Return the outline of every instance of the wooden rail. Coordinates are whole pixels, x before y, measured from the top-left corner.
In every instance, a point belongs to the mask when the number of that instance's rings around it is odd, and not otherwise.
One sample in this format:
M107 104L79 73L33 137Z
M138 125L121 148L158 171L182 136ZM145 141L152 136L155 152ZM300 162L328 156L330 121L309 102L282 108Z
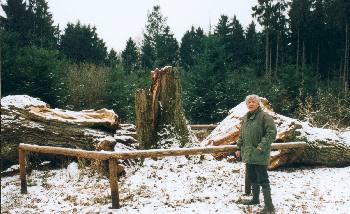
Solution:
M215 129L218 125L214 124L190 124L189 127L190 125L191 129L207 129L211 130ZM134 124L121 124L119 125L124 126L132 125Z
M192 124L194 125L190 125L191 129L207 129L211 130L215 129L218 125L212 124Z
M233 152L237 151L237 146L235 145L218 146L198 147L190 148L168 149L137 150L137 151L112 152L96 151L88 151L79 149L75 149L56 147L25 144L19 144L19 151L20 176L21 184L21 194L27 193L26 170L27 158L27 153L30 152L70 156L93 159L105 160L109 160L109 176L112 201L112 209L116 209L120 208L118 186L116 168L117 159L126 159L149 158L158 157L177 156L192 155L211 154L223 152ZM275 143L271 145L272 149L302 148L308 145L304 142L291 142L289 143Z

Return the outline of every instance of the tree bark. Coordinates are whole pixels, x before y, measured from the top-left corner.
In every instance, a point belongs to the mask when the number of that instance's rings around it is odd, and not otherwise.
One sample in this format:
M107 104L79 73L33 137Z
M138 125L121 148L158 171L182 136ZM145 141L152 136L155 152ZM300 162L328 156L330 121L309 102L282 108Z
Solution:
M300 32L298 31L300 31L298 27L297 42L297 46L296 61L296 68L298 73L299 65L299 50L300 40L299 35L300 37Z
M277 156L271 157L270 162L269 169L273 169L277 168L281 166L287 166L293 164L318 165L333 167L350 166L350 148L347 144L340 142L308 142L308 146L304 149L300 149L280 150L281 153Z
M345 46L344 63L344 75L343 79L344 91L347 92L348 90L349 84L348 86L349 76L349 47L348 30L348 23L346 23L345 30Z
M269 54L269 77L272 77L272 48L270 45ZM271 81L271 78L270 79Z
M317 52L316 67L316 71L317 75L320 75L319 70L320 56L320 48L318 44L317 48Z
M14 164L18 164L18 146L20 143L69 148L81 149L93 151L98 150L114 150L114 146L119 142L131 150L137 148L135 141L123 141L125 137L124 132L129 131L131 140L133 134L127 126L124 131L119 133L121 128L117 124L112 122L113 125L107 124L103 119L98 119L94 118L86 123L81 120L77 122L72 122L72 120L67 118L56 118L42 116L36 111L31 111L38 107L20 108L11 106L7 107L1 106L1 169L5 169ZM58 157L47 155L30 154L31 160L51 160L56 161ZM81 113L87 117L96 116L91 110L87 112L74 112L75 115ZM119 135L124 135L121 139L117 139ZM50 111L45 106L45 112ZM68 111L61 111L66 113Z
M276 48L276 55L275 70L275 78L277 78L278 68L278 64L279 50L279 33L277 33L277 37Z
M305 53L306 52L305 48L306 50L305 46L305 42L303 39L303 43L302 58L302 68L306 67L305 66L306 60L305 56L306 58Z
M182 100L181 96L182 92L179 72L173 67L168 66L161 69L156 69L150 73L152 81L150 90L141 89L136 92L135 99L136 121L136 127L138 139L141 144L141 147L145 149L156 148L164 146L169 146L176 141L178 141L181 147L191 142L190 132L186 122L182 105Z
M334 166L350 166L350 146L346 138L342 137L343 133L340 131L325 129L324 132L330 132L334 136L330 139L322 134L318 134L321 129L312 127L311 124L306 125L299 121L291 118L287 119L285 116L274 113L271 107L266 99L260 97L261 106L264 111L272 116L278 129L275 142L279 142L282 145L289 142L302 141L308 145L302 148L281 147L277 148L273 146L271 147L279 150L271 152L271 157L269 167L269 169L274 169L283 166L287 166L291 164L304 164L311 165ZM246 104L243 102L229 111L231 112L211 133L207 138L202 141L203 145L217 146L222 145L232 145L236 144L239 138L241 119L245 114L241 110ZM227 153L221 153L212 156L220 159L228 155Z
M268 78L269 76L269 33L267 28L266 30L266 40L265 55L266 55L265 58L266 56L265 61L265 73Z

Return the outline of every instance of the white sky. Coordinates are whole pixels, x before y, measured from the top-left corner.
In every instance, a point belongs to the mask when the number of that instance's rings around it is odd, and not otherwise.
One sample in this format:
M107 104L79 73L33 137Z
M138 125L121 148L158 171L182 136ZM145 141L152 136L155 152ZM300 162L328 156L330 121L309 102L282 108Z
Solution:
M108 48L113 48L117 51L122 51L125 47L126 42L130 36L137 42L141 41L147 18L148 11L151 11L154 5L160 5L162 15L168 18L167 22L179 43L183 35L192 25L203 28L206 32L209 27L209 22L214 27L217 23L220 15L224 14L232 18L235 14L241 23L245 28L252 20L251 14L252 12L251 7L257 3L257 0L98 0L47 0L49 5L49 11L52 13L55 24L59 24L62 32L68 22L76 23L78 19L84 24L96 25L98 36L104 40ZM1 15L4 11L0 11ZM3 4L6 1L2 0Z
M84 24L96 25L98 36L105 41L108 48L113 48L118 51L123 50L129 37L131 37L137 42L141 42L143 33L147 20L147 13L152 10L154 5L160 5L162 15L168 18L167 23L177 39L180 42L183 35L192 25L203 28L207 31L209 27L209 22L211 22L212 26L216 25L220 16L224 14L230 17L236 15L239 21L246 27L252 20L251 14L252 12L251 7L256 4L257 0L160 0L72 0L48 0L50 11L56 24L60 24L61 31L65 27L68 22L75 22L79 19Z

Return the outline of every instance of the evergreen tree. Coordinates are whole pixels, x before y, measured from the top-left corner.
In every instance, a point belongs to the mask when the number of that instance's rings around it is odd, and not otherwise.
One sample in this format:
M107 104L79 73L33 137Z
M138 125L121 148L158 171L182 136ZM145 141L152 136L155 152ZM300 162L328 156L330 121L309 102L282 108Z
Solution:
M200 27L196 29L192 26L190 31L186 31L184 35L181 40L181 45L179 50L180 62L181 66L188 70L196 64L203 51L204 47L204 40L205 36L203 31Z
M287 31L286 26L287 21L285 15L284 15L287 5L285 1L286 0L279 0L273 5L272 16L272 21L271 25L272 29L272 32L275 38L274 40L275 56L275 63L274 76L277 78L279 59L280 61L280 50L284 48L286 44L285 41Z
M245 36L246 42L246 58L247 56L246 62L250 65L256 65L253 67L256 67L258 63L258 50L259 46L258 41L258 35L256 31L256 26L253 20L249 25L246 30Z
M327 30L330 34L328 38L330 50L327 51L327 60L330 61L331 59L333 66L331 67L339 67L338 69L334 69L333 77L339 77L340 81L341 87L344 91L349 91L349 65L350 57L349 59L350 39L350 32L349 28L350 18L350 2L343 0L336 0L334 1L326 1L325 3Z
M215 26L214 34L218 39L218 44L223 51L222 54L223 54L225 69L221 71L223 71L224 72L229 69L232 64L233 60L232 33L232 27L228 17L229 16L223 15L219 18L219 21L216 27Z
M314 10L312 11L310 20L311 22L311 44L311 54L314 56L313 59L310 59L314 66L317 75L324 78L326 77L327 70L329 69L326 64L326 50L328 49L326 41L327 41L327 35L325 22L326 20L325 8L324 7L323 0L316 0L312 6Z
M22 46L37 45L35 46L41 47L52 48L56 49L58 44L59 31L57 26L53 25L52 15L49 11L48 3L44 0L30 0L28 4L20 0L7 0L7 5L2 4L2 8L3 8L6 14L6 18L4 17L1 18L1 23L6 31L13 32L19 34L19 39L17 42Z
M246 43L244 35L244 31L242 26L235 16L234 16L232 20L232 34L231 43L230 47L232 56L231 63L232 69L237 69L243 65L246 61L247 56L246 53Z
M310 22L310 18L311 14L310 15L311 1L309 0L293 0L289 11L289 22L291 33L291 42L294 53L296 53L296 57L293 57L298 72L299 65L301 60L300 56L301 56L300 52L302 52L302 60L302 65L305 65L305 49L307 41L308 35L308 30ZM302 47L302 51L301 50L301 45Z
M167 26L166 23L167 18L162 15L160 10L160 6L158 5L157 5L153 7L151 12L147 14L147 18L146 31L145 36L146 34L148 41L149 39L150 44L154 49L156 45L156 43L158 39L164 31Z
M151 42L147 35L144 35L144 38L143 43L141 49L141 55L140 59L141 63L141 67L146 70L146 71L151 69L154 67L155 59L155 51L151 44Z
M185 94L187 95L184 102L185 104L185 108L189 114L188 117L192 123L214 123L221 120L227 114L228 106L228 94L226 94L226 74L221 72L224 68L225 64L223 52L223 48L219 44L219 39L214 35L209 35L205 40L205 47L202 54L195 65L192 67L191 72L186 72L185 77Z
M89 62L99 64L105 64L107 57L107 49L103 40L99 38L96 32L96 28L89 25L82 25L78 20L77 24L68 23L66 29L65 27L64 33L61 37L60 47L62 51L68 58L74 62L78 63L85 62Z
M118 59L116 51L112 48L108 54L107 59L107 65L111 67L115 67L119 62L118 63Z
M132 39L133 38L129 38L127 42L126 47L122 52L122 62L124 69L127 74L129 74L137 69L138 57L137 49L136 44Z
M157 58L155 62L155 66L159 67L163 67L167 65L174 66L175 66L178 60L178 49L179 49L177 41L174 37L174 35L170 32L170 28L167 26L164 30L164 32L160 35L156 41L156 47L155 49Z
M31 14L30 18L32 29L31 28L32 34L32 44L33 44L39 47L55 48L56 49L58 48L58 44L59 32L58 26L54 26L53 22L54 23L52 15L49 11L49 8L46 0L29 0L29 13Z
M258 4L252 8L253 12L253 17L257 17L257 22L264 27L265 41L265 73L267 77L267 78L271 77L271 61L270 56L271 52L270 47L270 38L272 18L273 5L273 1L269 0L258 0Z
M38 97L46 102L50 104L59 104L62 97L57 97L61 92L61 78L66 68L66 64L62 58L61 54L57 51L53 50L49 50L33 46L31 47L26 47L16 50L15 54L8 55L8 53L4 56L5 60L4 65L4 69L1 74L3 84L2 85L2 94L27 94L34 97Z
M6 17L1 17L1 25L4 30L8 32L15 33L17 34L16 38L17 40L16 42L21 46L26 46L30 44L31 28L31 26L30 19L28 19L31 15L30 16L30 11L27 10L27 5L25 1L21 0L7 0L6 4L1 4L1 6L4 11L6 15Z
M156 66L160 67L168 64L173 65L177 62L178 55L178 44L166 23L167 18L162 15L160 11L160 6L154 6L151 12L147 16L146 31L144 37L143 45L141 49L141 65L145 68L144 66ZM149 54L149 56L146 55Z

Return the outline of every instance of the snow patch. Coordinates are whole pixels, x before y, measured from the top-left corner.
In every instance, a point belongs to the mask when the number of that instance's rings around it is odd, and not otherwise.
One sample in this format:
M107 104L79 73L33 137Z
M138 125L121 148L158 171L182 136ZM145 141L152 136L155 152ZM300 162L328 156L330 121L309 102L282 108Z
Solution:
M12 107L21 108L27 108L33 106L47 106L47 104L37 98L34 98L30 96L26 95L8 95L10 96L3 97L1 100L1 105L2 107L7 109L12 106Z
M78 168L78 164L75 162L73 162L69 164L67 168L67 179L70 180L75 180L79 178L80 172Z

